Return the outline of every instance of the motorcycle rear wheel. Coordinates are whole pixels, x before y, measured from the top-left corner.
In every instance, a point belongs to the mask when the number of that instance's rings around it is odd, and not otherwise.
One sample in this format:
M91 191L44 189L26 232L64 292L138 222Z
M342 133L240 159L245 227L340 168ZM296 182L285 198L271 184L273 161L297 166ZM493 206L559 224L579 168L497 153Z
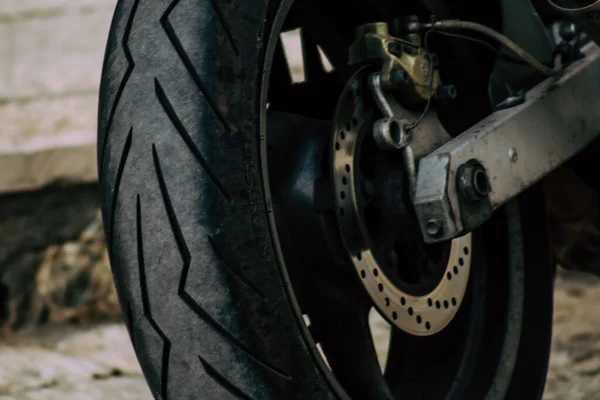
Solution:
M319 44L336 68L342 65L355 26L397 11L387 1L310 2L312 7L295 7L292 0L174 0L170 2L121 0L117 6L107 46L100 94L98 156L104 222L113 274L133 344L151 390L157 399L382 399L536 399L543 393L551 339L553 278L540 191L536 187L502 209L474 235L472 264L467 293L454 320L436 335L417 337L393 328L384 372L377 360L367 320L370 305L353 269L338 265L330 269L297 271L296 256L285 243L298 232L289 232L274 189L269 146L276 140L286 148L279 131L274 137L268 126L267 108L324 120L339 93L331 93L336 77L333 73L313 91L278 93L277 88L284 85L278 47L281 30L302 27L322 40ZM319 210L321 220L334 221L329 210ZM342 7L349 13L342 20L338 10ZM305 68L308 83L312 70Z

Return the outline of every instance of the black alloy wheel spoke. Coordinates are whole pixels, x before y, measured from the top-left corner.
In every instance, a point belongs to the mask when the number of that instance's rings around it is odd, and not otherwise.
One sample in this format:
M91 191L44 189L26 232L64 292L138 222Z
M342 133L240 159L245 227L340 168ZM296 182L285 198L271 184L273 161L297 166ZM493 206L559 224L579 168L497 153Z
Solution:
M301 37L303 61L305 81L313 83L321 82L327 74L324 68L319 50L309 31L305 29L301 29Z
M286 98L292 87L292 77L281 39L275 50L273 57L273 61L271 69L271 74L269 84L268 101L273 105L275 105L286 102Z
M333 373L352 399L393 399L382 374L369 325L368 317L372 302L364 290L359 285L357 276L348 276L340 281L340 276L330 281L320 275L315 281L319 282L314 293L315 297L312 301L319 302L313 306L319 307L319 312L311 316L312 330L322 347Z
M386 367L384 373L385 379L390 390L393 394L394 398L400 398L407 393L401 393L408 389L398 384L398 377L401 376L404 382L412 380L417 381L423 378L417 375L423 370L420 368L410 368L410 363L421 356L419 354L420 346L411 346L415 338L399 329L392 327ZM415 395L415 393L410 394Z

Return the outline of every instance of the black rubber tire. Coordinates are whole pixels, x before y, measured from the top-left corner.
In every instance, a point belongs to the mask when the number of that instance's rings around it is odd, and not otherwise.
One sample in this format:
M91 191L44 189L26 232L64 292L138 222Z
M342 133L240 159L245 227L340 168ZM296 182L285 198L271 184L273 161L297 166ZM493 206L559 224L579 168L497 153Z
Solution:
M266 212L261 176L257 133L259 121L256 93L260 93L261 39L269 10L265 0L224 1L124 1L118 3L109 37L103 75L99 115L99 164L105 226L116 284L136 352L154 396L161 399L223 399L231 397L259 399L331 398L330 392L301 335L276 263Z
M285 275L271 229L269 201L265 194L261 155L260 98L266 42L279 1L260 0L190 0L154 1L122 0L118 3L108 42L100 94L98 154L104 222L115 281L134 347L154 396L159 399L328 399L337 397L335 384L316 361L314 345L308 341ZM537 374L545 373L544 354L535 357ZM548 324L547 312L535 314L543 327ZM528 315L535 315L531 304ZM511 386L519 394L518 384Z

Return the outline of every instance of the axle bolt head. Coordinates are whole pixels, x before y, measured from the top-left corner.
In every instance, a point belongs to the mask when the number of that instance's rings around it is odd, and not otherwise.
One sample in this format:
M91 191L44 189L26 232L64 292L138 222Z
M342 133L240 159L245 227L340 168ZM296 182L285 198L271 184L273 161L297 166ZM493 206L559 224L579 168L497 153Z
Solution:
M481 164L475 161L469 161L461 166L458 175L458 188L463 197L470 203L475 203L485 198L489 193L491 189L490 186L486 171Z

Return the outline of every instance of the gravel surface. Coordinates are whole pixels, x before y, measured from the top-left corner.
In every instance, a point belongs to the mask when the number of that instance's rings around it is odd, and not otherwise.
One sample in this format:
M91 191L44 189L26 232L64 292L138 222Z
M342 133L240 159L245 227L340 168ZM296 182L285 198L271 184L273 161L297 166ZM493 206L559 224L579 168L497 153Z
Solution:
M103 323L38 329L5 338L0 343L0 400L59 400L99 399L128 400L141 399L150 400L151 396L140 371L125 327L120 323ZM593 277L560 271L556 291L554 339L546 392L544 400L589 400L600 399L600 306L600 280ZM380 318L372 317L372 323L381 358L384 358L385 342L388 338L386 325Z
M52 329L43 329L31 334L21 335L4 340L0 345L0 400L105 400L151 400L151 394L142 376L125 327L121 324L114 323L81 327L64 327Z
M557 283L555 302L553 345L548 378L547 382L545 400L588 400L600 399L600 279L581 274L563 273Z
M119 307L108 263L100 218L98 217L83 231L78 240L47 249L36 277L36 296L43 308L45 327L37 327L33 324L16 334L5 330L0 339L0 400L17 400L140 399L151 400L151 396L140 370L126 330L120 321ZM545 400L600 400L600 306L600 279L593 276L560 270L556 284L554 338L546 391ZM373 312L370 319L380 360L384 362L390 327Z

